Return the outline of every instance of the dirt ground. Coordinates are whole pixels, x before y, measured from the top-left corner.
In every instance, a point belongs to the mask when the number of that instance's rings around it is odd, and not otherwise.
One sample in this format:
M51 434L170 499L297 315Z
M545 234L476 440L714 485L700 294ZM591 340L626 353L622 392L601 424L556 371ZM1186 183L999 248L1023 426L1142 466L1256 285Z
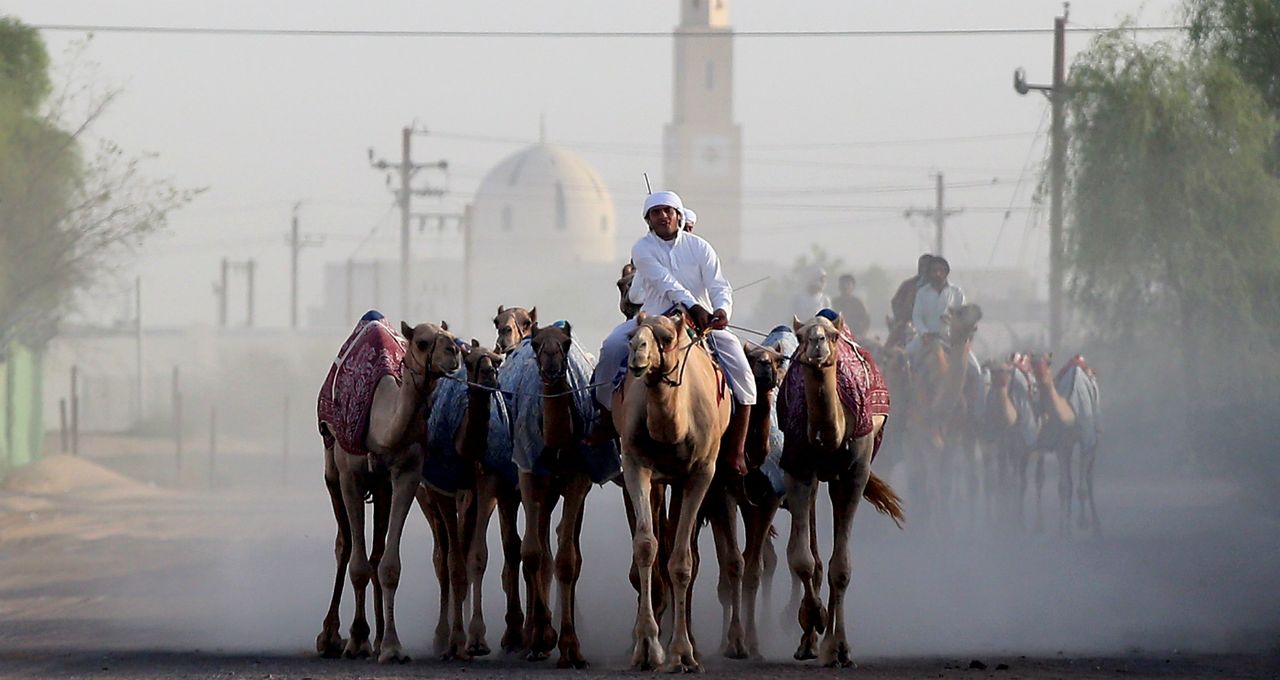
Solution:
M427 649L437 604L427 556L431 540L416 510L406 529L400 634L415 661L399 666L316 659L310 650L327 602L332 569L333 521L319 477L319 465L264 463L243 452L220 461L212 484L189 470L210 468L193 459L185 476L168 470L169 459L135 453L84 458L52 456L15 474L0 493L0 678L195 678L498 677L557 673L551 663L531 664L498 655L465 664L435 661ZM1116 538L1070 543L1034 537L996 543L975 533L910 542L879 518L859 516L851 615L858 677L873 678L1275 678L1280 677L1277 527L1233 528L1186 519L1214 515L1205 509L1230 504L1215 492L1191 504L1153 502L1164 495L1129 490L1108 500ZM601 529L587 529L580 626L592 668L578 677L600 677L626 671L626 645L635 601L625 579L629 545L622 525L609 516L616 492L606 487L592 493ZM768 663L733 662L703 652L711 674L756 678L823 677L839 673L789 660L795 632L779 611L787 592L785 573L778 573L772 608L762 615ZM720 631L712 574L700 578L695 629L705 642ZM500 598L487 594L491 644L501 633ZM497 582L498 561L493 560L486 582ZM1174 520L1153 530L1154 517ZM348 593L343 626L350 619Z

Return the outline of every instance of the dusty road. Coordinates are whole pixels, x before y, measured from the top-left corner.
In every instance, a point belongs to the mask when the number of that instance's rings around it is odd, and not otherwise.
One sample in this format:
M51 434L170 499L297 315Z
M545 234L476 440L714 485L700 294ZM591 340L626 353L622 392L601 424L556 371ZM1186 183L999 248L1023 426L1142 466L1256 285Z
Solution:
M212 491L147 484L145 466L52 458L15 476L0 494L0 677L171 678L499 677L555 673L549 664L534 665L495 656L464 665L431 660L427 642L437 606L427 555L431 541L419 514L411 515L405 542L406 575L401 588L401 635L414 662L389 668L366 662L318 660L309 652L327 601L332 569L332 519L317 471L297 471L292 477L264 479L261 471ZM1280 533L1273 524L1243 524L1231 517L1229 492L1206 490L1195 502L1141 487L1107 495L1108 537L1064 542L1037 535L1001 540L973 530L946 538L899 532L873 514L860 515L855 534L855 569L850 617L859 678L993 677L1000 678L1280 678L1280 592ZM593 491L584 545L580 630L593 669L577 676L594 677L623 671L634 600L625 576L630 551L615 491ZM711 673L747 677L819 677L835 673L788 661L796 631L779 613L787 594L786 574L778 573L770 610L762 617L769 663L747 665L706 655ZM699 578L695 631L711 647L720 627L712 574ZM488 594L491 643L500 633L501 598ZM497 583L496 560L486 582ZM976 658L988 668L968 668Z

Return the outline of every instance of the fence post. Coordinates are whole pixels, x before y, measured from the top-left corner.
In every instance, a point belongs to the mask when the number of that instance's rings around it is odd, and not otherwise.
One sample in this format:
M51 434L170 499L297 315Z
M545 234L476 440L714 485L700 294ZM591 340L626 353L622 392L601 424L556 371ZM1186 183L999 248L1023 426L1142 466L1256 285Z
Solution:
M68 423L67 398L59 399L60 429L59 427L60 452L65 454L68 450Z
M173 411L172 426L175 449L175 461L179 482L181 476L183 447L182 416L182 394L180 388L180 372L179 367L175 365L172 370L172 407Z
M78 366L73 364L71 368L71 402L70 406L71 414L70 436L71 440L71 452L73 456L79 456L79 406L78 383Z

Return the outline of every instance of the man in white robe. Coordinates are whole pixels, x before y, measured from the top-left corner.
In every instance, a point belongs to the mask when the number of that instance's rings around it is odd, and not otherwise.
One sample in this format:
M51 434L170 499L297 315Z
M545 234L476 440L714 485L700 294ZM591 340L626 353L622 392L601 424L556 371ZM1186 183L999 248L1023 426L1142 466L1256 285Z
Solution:
M743 476L747 472L743 450L750 410L757 398L754 380L740 339L726 329L733 307L732 288L722 273L718 255L707 241L683 228L685 212L679 196L672 192L660 191L649 195L644 204L643 216L650 229L632 248L631 258L636 270L629 296L648 315L663 314L678 306L684 306L697 329L711 329L709 340L736 402L732 418L723 438L718 470ZM613 390L612 379L624 368L628 351L628 333L637 326L634 320L627 320L617 326L605 340L601 349L595 382L604 384L597 387L595 398L605 411L592 439L616 437L608 410Z

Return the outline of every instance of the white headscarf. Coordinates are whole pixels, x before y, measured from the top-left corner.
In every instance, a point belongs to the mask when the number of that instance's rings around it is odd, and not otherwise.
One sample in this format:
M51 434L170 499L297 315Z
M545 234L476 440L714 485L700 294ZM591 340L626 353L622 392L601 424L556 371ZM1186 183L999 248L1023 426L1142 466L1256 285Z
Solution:
M686 225L691 226L696 225L697 221L697 214L692 208L684 208L683 211L684 221Z
M660 206L667 206L673 208L683 218L684 209L683 204L680 198L676 193L669 191L658 191L649 194L644 203L644 207L642 217L646 217L652 208Z

